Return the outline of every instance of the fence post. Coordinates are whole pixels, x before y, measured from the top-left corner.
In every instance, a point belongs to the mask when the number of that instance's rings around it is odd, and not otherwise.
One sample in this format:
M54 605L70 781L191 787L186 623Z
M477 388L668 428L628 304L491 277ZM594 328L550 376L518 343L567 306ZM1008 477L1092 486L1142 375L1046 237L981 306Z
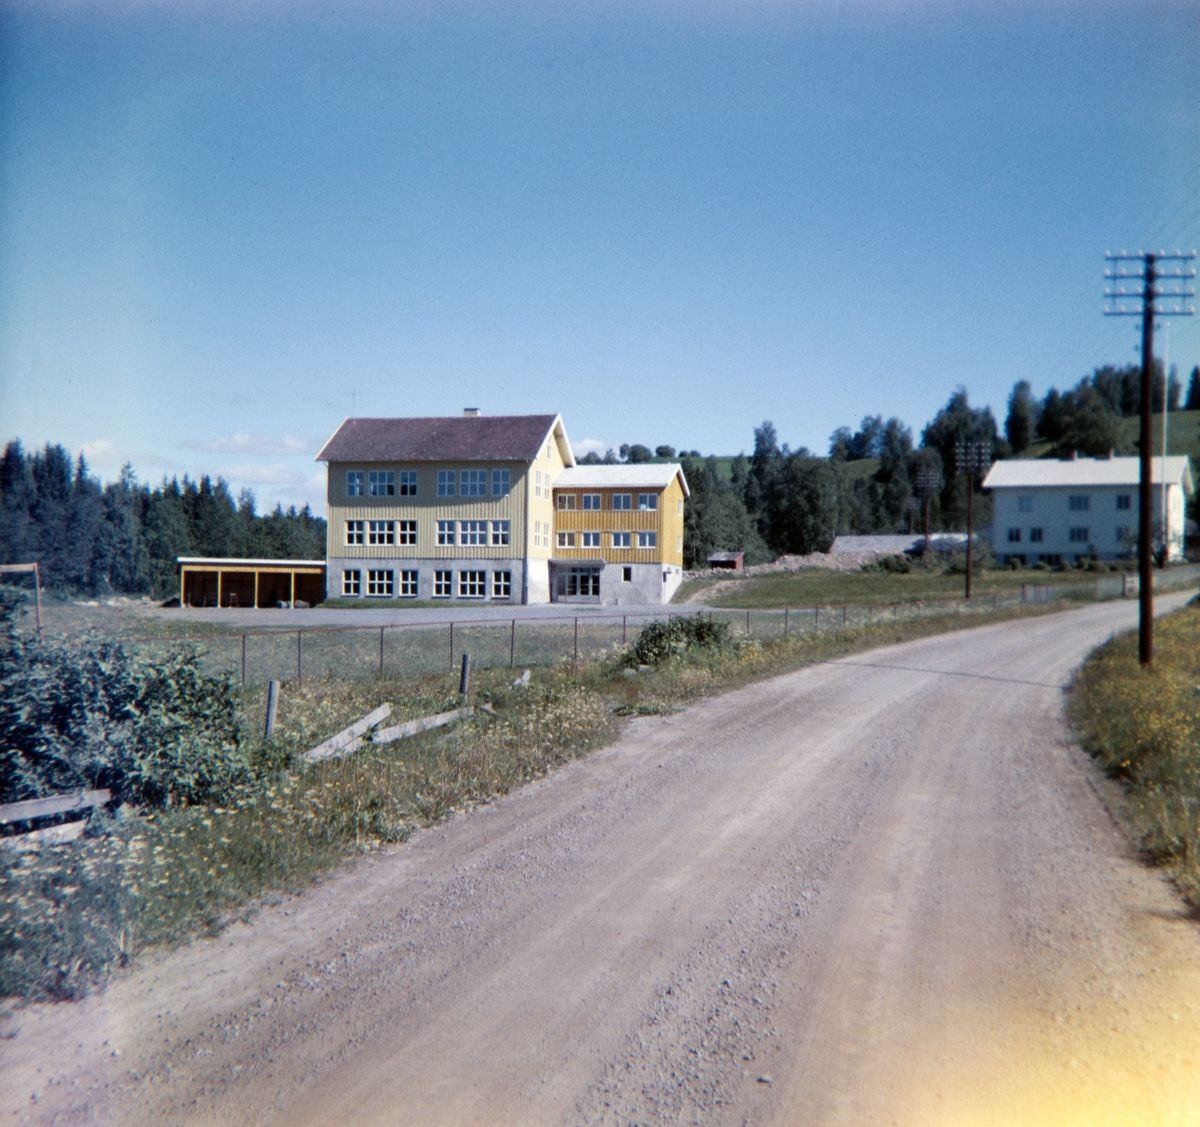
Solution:
M785 641L788 637L789 625L789 610L785 606L785 626L784 635Z
M814 627L819 629L819 604L814 607Z
M462 659L460 682L460 693L463 697L467 696L469 689L469 681L471 661L469 653L464 652Z
M450 664L452 670L454 666L454 624L452 620L449 625Z
M515 668L515 618L511 622L510 645L510 669Z
M247 647L246 635L243 633L241 637L241 684L244 688L246 680L246 645Z
M626 645L627 635L627 616L623 616L622 621L622 645ZM710 615L710 622L711 620L711 613Z
M271 680L268 685L267 706L265 724L265 738L270 739L273 734L276 718L279 688L279 681Z
M381 626L380 629L379 652L379 676L381 680L384 675L384 635L385 627Z
M302 685L302 630L297 629L297 683Z
M574 664L577 665L578 659L578 628L579 620L577 615L574 620Z
M845 604L843 606L843 629L845 629L847 624L847 608Z

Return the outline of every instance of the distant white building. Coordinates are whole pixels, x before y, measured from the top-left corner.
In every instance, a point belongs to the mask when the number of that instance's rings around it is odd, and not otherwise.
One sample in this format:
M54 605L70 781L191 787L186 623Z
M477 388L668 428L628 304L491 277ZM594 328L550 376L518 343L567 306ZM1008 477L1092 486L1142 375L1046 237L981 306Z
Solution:
M996 556L1005 560L1016 557L1026 564L1072 562L1087 558L1109 560L1127 556L1135 550L1139 521L1138 487L1141 461L1136 457L1072 458L1068 459L1013 459L996 462L982 484L994 495L993 546ZM1163 482L1166 481L1166 540L1169 560L1183 559L1186 503L1195 490L1188 456L1153 457L1152 461L1155 548L1161 538Z

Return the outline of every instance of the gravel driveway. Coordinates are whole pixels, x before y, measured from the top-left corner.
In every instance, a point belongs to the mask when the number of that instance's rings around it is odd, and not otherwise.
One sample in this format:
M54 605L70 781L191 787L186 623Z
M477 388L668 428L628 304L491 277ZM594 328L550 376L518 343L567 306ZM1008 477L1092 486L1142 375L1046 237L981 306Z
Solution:
M18 1036L4 1042L3 1123L520 1124L1108 1124L1200 1123L1200 940L1161 876L1142 866L1102 805L1090 764L1066 739L1062 688L1090 648L1135 621L1133 604L1106 603L1071 612L930 638L807 669L703 703L673 717L636 721L621 742L489 806L427 831L212 939L150 962L84 1003L20 1011Z

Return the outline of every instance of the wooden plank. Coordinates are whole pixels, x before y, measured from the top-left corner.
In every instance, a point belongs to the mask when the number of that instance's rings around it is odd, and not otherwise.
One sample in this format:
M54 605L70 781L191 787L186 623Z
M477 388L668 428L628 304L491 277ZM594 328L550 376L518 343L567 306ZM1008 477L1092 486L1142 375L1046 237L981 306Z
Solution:
M373 743L385 743L404 738L472 716L475 710L474 706L467 706L462 708L409 721L393 727L378 730L374 735Z
M89 791L81 791L75 794L54 796L39 799L25 800L0 806L0 824L5 824L103 805L111 801L111 793L108 788Z
M344 754L356 749L362 742L361 738L366 731L377 726L392 713L391 703L386 703L351 726L306 753L304 757L305 761L317 761Z
M43 845L52 845L77 840L82 834L87 824L85 819L75 821L15 835L0 838L0 845L10 850L19 851L39 850Z

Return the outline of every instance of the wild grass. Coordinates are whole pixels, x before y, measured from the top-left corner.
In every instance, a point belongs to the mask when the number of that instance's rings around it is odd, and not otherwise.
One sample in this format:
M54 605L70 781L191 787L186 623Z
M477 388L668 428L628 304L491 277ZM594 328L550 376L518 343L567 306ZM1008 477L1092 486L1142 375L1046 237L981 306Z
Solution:
M1200 909L1200 605L1195 598L1185 609L1155 622L1155 658L1149 670L1139 666L1137 632L1118 637L1096 651L1079 672L1072 691L1071 711L1083 744L1108 774L1121 781L1126 809L1149 857L1166 866L1192 908Z

